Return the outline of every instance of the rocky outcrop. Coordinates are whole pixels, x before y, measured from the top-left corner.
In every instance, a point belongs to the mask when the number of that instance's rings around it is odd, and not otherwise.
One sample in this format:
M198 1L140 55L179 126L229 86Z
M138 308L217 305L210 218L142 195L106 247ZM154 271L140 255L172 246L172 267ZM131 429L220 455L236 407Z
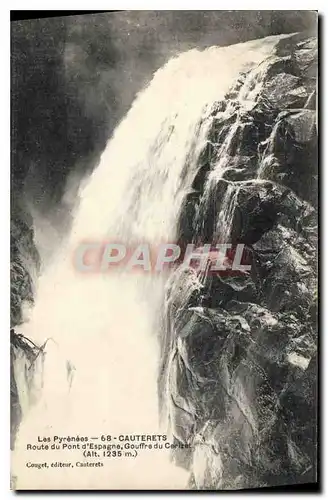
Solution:
M42 359L42 353L37 345L15 332L15 327L23 323L25 319L24 310L32 305L34 300L34 279L37 275L40 263L39 255L34 242L34 235L32 221L27 212L20 209L17 203L13 203L11 213L11 248L10 281L11 288L10 295L10 321L11 325L10 338L11 359L10 368L11 424L11 447L13 448L16 434L22 415L24 405L28 406L33 400L32 382L36 372L36 367Z
M33 289L35 278L38 272L40 264L40 258L34 242L34 234L32 220L27 211L22 210L16 202L12 205L11 216L10 246L11 254L11 326L13 327L20 324L24 321L23 315L24 303L28 304L32 304L34 299L34 294Z
M244 243L251 256L251 271L237 276L215 275L180 267L175 272L167 288L162 345L163 364L159 384L162 397L162 412L168 415L169 424L177 442L191 444L191 449L173 452L173 460L190 470L190 486L199 489L230 489L300 483L316 480L316 419L317 239L317 128L315 107L317 60L316 40L305 35L294 35L279 41L273 55L256 68L242 74L224 100L213 107L213 122L207 145L201 156L192 192L186 200L180 218L179 243Z

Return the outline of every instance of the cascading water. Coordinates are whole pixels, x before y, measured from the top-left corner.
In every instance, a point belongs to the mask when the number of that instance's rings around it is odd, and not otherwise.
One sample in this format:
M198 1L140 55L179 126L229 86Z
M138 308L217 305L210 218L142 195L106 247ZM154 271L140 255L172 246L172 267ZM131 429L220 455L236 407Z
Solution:
M26 452L26 444L35 442L38 436L68 435L149 434L167 431L159 428L157 387L159 322L166 277L126 272L82 275L72 267L72 255L82 240L113 241L130 245L140 241L151 244L175 241L177 222L182 203L190 190L198 168L198 158L206 144L208 132L214 118L211 114L213 103L224 99L225 93L243 69L258 65L271 51L278 37L270 37L264 40L223 48L214 47L202 52L193 50L173 59L156 73L151 83L138 97L105 149L99 165L81 189L70 234L52 263L39 278L35 304L28 322L20 330L41 346L48 338L43 373L43 385L38 404L24 410L23 419L17 436L12 474L17 475L17 488L34 482L34 488L127 488L186 488L186 473L170 464L168 453L149 452L134 459L110 460L100 469L63 469L59 478L49 469L26 471L25 464L31 457L31 452ZM50 453L37 453L38 462L48 460L75 461L74 454ZM245 86L241 104L248 104ZM72 385L67 382L67 375L73 371Z

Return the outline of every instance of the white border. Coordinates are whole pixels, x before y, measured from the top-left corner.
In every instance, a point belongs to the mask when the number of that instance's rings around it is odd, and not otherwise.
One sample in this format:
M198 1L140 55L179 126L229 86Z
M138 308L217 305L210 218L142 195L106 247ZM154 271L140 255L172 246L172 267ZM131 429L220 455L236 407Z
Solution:
M2 385L1 398L2 407L0 412L1 424L0 455L0 482L2 497L7 498L13 494L9 490L9 473L10 465L9 450L9 357L9 292L9 178L10 150L9 140L10 130L10 67L9 63L10 43L9 9L20 10L90 10L91 4L84 0L72 1L60 0L48 2L46 6L43 0L30 0L27 7L26 1L20 0L14 0L2 2L0 21L1 74L0 78L1 86L0 96L1 102L1 132L0 193L1 249L0 310L1 327L0 332L2 343L0 350L1 361L0 366L2 372L0 380ZM234 0L229 0L228 5L216 0L203 0L199 2L181 0L151 1L147 0L139 1L128 0L104 1L91 2L93 10L223 10L225 6L231 10L319 10L319 14L325 16L327 9L324 0L317 2L315 6L313 1L295 1L277 0L263 3L259 1L245 2ZM323 125L327 102L322 99L320 112L322 129L321 134L321 184L322 214L321 229L323 240L321 246L321 258L324 259L324 249L328 248L328 219L326 199L328 192L327 180L328 176L324 174L325 167L324 158L324 147L328 142L328 128ZM325 425L324 418L327 413L327 400L324 393L324 389L327 385L327 371L325 367L327 356L326 330L328 309L327 294L321 301L322 318L321 339L321 346L323 350L321 357L322 368L321 372L322 378L321 382L322 404L321 428ZM322 48L321 77L327 85L326 64L327 49L324 34L324 20L323 19L321 38ZM327 284L328 276L327 266L322 263L322 287ZM328 461L323 459L322 484L328 476ZM322 453L327 451L327 433L322 429L321 434L324 439L322 446ZM42 498L43 494L29 494L30 498ZM238 497L239 493L229 494L230 498ZM57 493L62 498L67 498L68 494ZM257 498L265 497L265 493L257 494ZM321 85L321 93L325 91L323 83ZM290 497L290 494L282 494L281 497ZM95 493L90 492L88 496L94 497ZM77 499L83 495L75 493ZM179 494L169 493L174 496ZM219 495L227 495L220 492Z

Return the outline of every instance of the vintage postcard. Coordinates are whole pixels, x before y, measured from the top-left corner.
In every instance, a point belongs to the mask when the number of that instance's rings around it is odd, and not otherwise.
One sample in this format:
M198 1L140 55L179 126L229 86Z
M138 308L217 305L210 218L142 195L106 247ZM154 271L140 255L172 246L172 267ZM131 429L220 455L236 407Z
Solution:
M234 490L317 483L317 342L318 150L317 129L318 15L316 11L119 11L19 19L18 10L11 21L11 375L11 489L18 490Z

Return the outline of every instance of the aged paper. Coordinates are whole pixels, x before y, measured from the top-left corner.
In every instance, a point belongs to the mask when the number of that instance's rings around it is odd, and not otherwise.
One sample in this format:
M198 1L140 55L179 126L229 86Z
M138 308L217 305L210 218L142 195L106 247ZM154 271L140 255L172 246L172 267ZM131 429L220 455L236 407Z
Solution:
M317 142L317 13L313 11L125 11L12 21L12 53L11 360L11 486L17 490L231 490L316 482L317 402L317 205L318 187Z

